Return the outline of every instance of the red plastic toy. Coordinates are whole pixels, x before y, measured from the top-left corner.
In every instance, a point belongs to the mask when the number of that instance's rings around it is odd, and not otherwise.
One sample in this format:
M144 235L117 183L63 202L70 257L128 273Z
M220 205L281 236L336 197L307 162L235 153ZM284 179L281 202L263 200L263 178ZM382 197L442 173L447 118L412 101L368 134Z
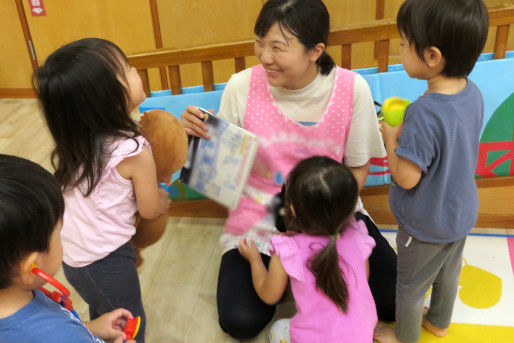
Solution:
M58 303L63 306L71 312L80 320L79 316L73 308L71 300L69 297L70 293L68 289L58 281L51 276L37 268L35 265L33 265L31 271L35 274L43 279L58 289L60 291L55 291L51 292L42 287L40 289L44 294L54 301ZM126 324L123 331L126 335L127 340L133 339L137 334L140 326L141 320L140 315L132 319L126 319Z
M134 338L137 334L139 330L140 326L141 320L140 316L138 316L132 319L127 319L127 322L124 329L124 333L126 334L126 339L129 340Z

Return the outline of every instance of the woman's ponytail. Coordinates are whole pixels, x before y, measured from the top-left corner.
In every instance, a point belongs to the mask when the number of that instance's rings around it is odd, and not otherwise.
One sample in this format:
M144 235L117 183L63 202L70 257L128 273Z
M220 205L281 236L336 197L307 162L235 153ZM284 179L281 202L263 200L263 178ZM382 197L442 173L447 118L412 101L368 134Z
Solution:
M335 65L335 63L331 56L325 50L320 57L316 60L316 64L320 67L320 71L322 75L328 75L332 69Z
M339 266L339 257L336 244L336 236L331 234L328 244L310 260L310 264L309 268L316 278L316 286L325 294L345 313L348 311L348 291L347 286L342 276L342 272Z

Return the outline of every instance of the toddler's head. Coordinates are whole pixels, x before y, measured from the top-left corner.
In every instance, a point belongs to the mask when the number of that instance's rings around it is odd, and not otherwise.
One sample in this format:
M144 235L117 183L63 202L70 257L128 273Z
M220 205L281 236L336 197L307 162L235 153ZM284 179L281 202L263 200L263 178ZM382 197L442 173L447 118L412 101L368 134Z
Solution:
M488 31L488 12L483 0L406 0L401 6L397 16L397 26L402 38L403 52L401 46L402 63L409 75L416 77L416 71L408 70L413 67L408 55L409 49L419 59L421 68L429 63L431 48L435 48L439 51L442 58L443 67L440 73L448 77L467 77L472 70L486 42Z
M52 175L40 166L27 160L12 156L0 154L0 289L5 289L14 285L27 289L35 289L41 286L44 281L31 273L32 264L36 264L38 268L53 276L60 268L62 261L62 248L60 238L60 230L64 209L64 202L60 187Z
M285 220L288 230L305 233L311 235L334 235L340 232L344 227L345 222L350 218L354 210L358 194L357 182L349 169L343 165L328 157L320 156L314 156L300 162L291 172L286 183L285 204Z
M104 143L108 137L131 137L139 134L138 126L130 117L130 112L146 98L141 80L136 70L127 63L127 58L120 48L110 41L96 38L86 38L64 45L50 55L36 73L33 81L35 90L47 124L56 144L52 159L56 171L55 176L60 184L65 188L71 185L76 185L86 179L88 183L88 194L96 183L103 167Z
M316 287L324 293L345 313L348 309L348 289L339 265L340 258L337 249L337 241L339 234L344 234L346 223L352 216L358 196L358 185L351 171L346 167L332 159L321 156L314 156L300 162L291 172L286 183L285 206L286 213L285 218L286 226L290 230L316 236L329 236L327 245L319 249L309 260L308 267L316 279Z

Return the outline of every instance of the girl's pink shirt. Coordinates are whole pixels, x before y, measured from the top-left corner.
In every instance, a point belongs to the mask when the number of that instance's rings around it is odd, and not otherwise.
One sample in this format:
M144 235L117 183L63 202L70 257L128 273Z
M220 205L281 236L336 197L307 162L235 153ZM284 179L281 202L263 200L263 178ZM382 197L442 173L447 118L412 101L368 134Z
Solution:
M63 259L65 263L73 267L83 267L103 258L130 240L135 233L135 214L138 210L132 181L125 179L118 173L116 167L123 159L140 154L144 145L150 149L150 145L144 137L138 136L133 139L121 138L107 144L106 151L113 151L105 157L105 167L102 173L100 180L89 196L84 197L85 184L72 188L64 193L65 207L61 237L63 248Z
M328 243L328 237L299 234L290 236L284 235L276 235L271 238L272 252L278 255L283 266L289 276L290 282L296 305L297 313L292 319L290 325L290 332L291 342L328 343L332 342L343 343L370 343L373 339L373 332L377 322L377 314L375 304L368 283L366 272L366 262L375 244L374 240L368 234L363 222L353 220L336 244L339 256L339 264L349 293L348 309L347 313L343 313L323 292L316 288L316 279L308 267L309 260Z

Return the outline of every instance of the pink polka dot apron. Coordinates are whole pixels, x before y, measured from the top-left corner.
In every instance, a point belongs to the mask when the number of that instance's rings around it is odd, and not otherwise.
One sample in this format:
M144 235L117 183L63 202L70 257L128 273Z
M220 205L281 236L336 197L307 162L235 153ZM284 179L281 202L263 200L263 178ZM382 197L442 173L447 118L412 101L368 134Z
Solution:
M268 214L266 207L273 195L279 192L289 173L299 161L314 155L325 155L342 162L345 142L351 121L353 105L354 72L337 67L332 91L324 113L318 122L311 126L303 125L285 116L279 108L272 94L265 70L261 64L252 68L251 78L243 128L259 136L259 145L254 166L249 176L248 182L238 207L230 212L225 228L226 234L220 240L225 249L231 237L250 236L256 243L261 252L269 254L269 236L277 232L273 227L273 221Z

